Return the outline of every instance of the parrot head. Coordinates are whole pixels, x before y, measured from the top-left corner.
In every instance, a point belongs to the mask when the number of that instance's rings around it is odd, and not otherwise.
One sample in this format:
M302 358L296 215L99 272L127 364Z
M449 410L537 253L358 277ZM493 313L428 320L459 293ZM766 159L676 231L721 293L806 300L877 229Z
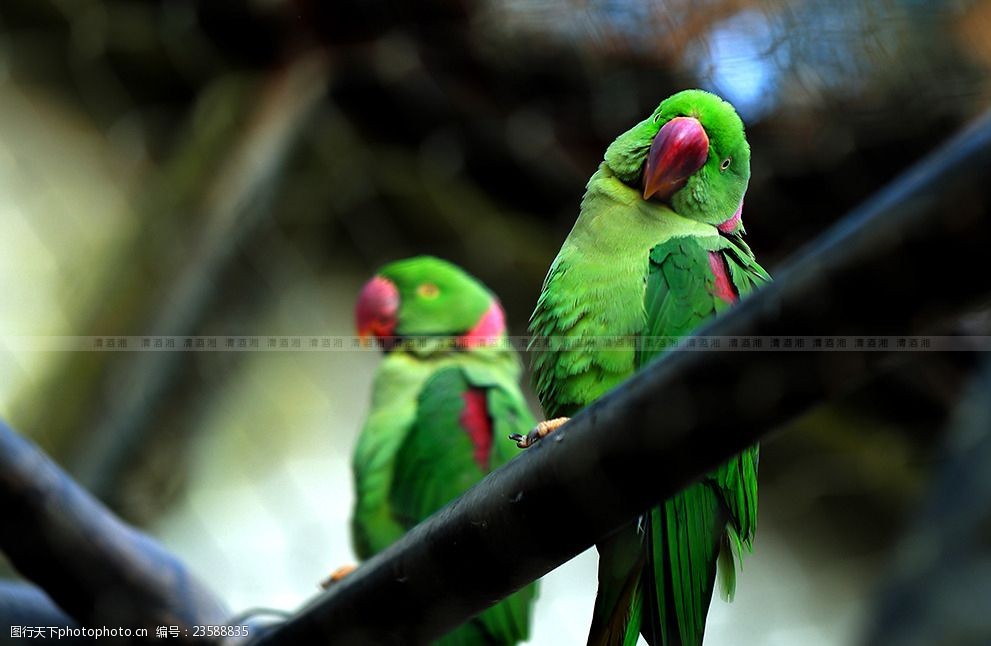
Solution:
M392 340L399 338L429 336L460 337L470 341L502 336L505 332L505 320L503 311L496 297L478 281L453 264L431 256L420 256L390 263L383 267L362 288L355 309L356 326L360 337L375 337L388 349ZM470 342L466 347L474 347Z
M717 226L727 234L743 229L740 219L743 199L750 176L750 149L745 137L743 124L732 105L715 95L701 90L686 90L675 94L662 102L652 115L616 139L606 151L605 162L620 180L642 192L644 199L666 202L679 215Z

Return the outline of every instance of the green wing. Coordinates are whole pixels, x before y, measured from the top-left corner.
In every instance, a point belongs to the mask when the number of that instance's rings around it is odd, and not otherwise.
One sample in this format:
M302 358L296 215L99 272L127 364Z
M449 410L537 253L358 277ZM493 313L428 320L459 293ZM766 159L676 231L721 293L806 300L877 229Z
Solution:
M506 437L513 433L527 433L535 423L516 385L478 369L450 367L440 371L426 383L419 396L416 419L398 452L390 499L394 515L410 529L482 479L489 472L520 452ZM485 644L514 644L528 638L530 608L536 596L536 583L518 591L437 642L446 646L470 646Z
M736 582L731 549L739 555L744 545L750 548L756 524L758 448L756 444L650 512L646 523L649 546L647 574L652 584L646 586L643 632L652 645L701 644L720 554L729 559L722 569L726 594L731 597ZM651 250L645 298L647 321L637 362L640 367L660 353L660 346L651 343L651 337L684 336L733 303L734 296L744 296L770 279L738 236L674 237ZM734 293L728 298L712 265L723 266L723 280L728 279Z
M737 233L720 239L727 245L720 250L727 265L732 283L739 296L743 298L747 296L755 289L772 281L771 277L757 262L752 251Z
M727 528L728 534L738 558L742 553L742 546L751 549L757 521L757 473L759 458L759 448L756 444L721 466L714 475L715 483L729 512L730 522ZM724 238L730 245L721 250L734 288L741 298L748 296L752 291L771 281L771 277L756 261L751 251L738 235ZM725 589L727 596L732 597L734 581L730 578ZM723 575L731 575L735 571L731 569Z

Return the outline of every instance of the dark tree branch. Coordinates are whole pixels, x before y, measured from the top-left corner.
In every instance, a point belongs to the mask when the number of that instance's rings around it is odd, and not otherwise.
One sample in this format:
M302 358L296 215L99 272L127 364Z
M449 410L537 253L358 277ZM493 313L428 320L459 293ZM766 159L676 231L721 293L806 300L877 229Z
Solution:
M987 361L985 368L974 380L970 392L957 408L946 448L947 461L924 507L904 539L895 550L891 573L881 593L874 623L865 643L898 646L924 646L930 644L991 644L991 515L991 361Z
M0 580L0 630L5 630L9 626L46 626L77 627L77 622L67 615L41 590L29 584L19 582ZM0 642L8 637L10 633L0 632Z
M188 571L182 563L155 541L120 521L51 461L38 448L0 421L0 526L0 549L23 575L44 589L51 599L83 626L115 625L150 628L152 635L156 626L208 624L222 624L229 614L220 600Z
M895 345L872 352L672 352L573 419L564 429L496 472L309 604L294 618L257 642L266 645L306 643L361 644L419 643L437 637L479 611L564 562L800 412L870 376L897 353ZM987 178L991 173L991 119L986 118L902 176L801 253L779 274L776 282L698 333L706 335L744 335L915 334L987 293L985 228L989 201Z

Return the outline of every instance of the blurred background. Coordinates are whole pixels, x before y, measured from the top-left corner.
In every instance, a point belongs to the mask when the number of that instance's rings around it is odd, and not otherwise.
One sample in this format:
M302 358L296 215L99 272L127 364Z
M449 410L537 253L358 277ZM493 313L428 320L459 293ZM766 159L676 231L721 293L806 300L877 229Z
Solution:
M512 333L523 334L545 271L573 222L584 186L609 142L679 88L715 90L736 105L746 124L754 161L745 219L751 246L769 271L985 109L991 98L991 2L903 0L690 0L394 1L242 0L4 0L0 13L0 415L33 439L115 511L158 537L219 591L235 611L261 606L292 610L317 592L317 584L331 569L353 561L347 528L352 496L349 462L378 353L311 351L304 345L254 352L51 351L45 336L212 335L352 335L352 304L361 282L388 260L426 252L455 261L488 284L504 300ZM863 630L880 572L941 460L939 448L948 415L966 383L973 356L918 353L909 364L800 419L765 443L761 463L760 529L754 555L746 560L735 604L713 601L706 644L850 645ZM584 643L594 595L595 554L590 551L545 578L530 644ZM989 334L986 314L947 323L947 330Z

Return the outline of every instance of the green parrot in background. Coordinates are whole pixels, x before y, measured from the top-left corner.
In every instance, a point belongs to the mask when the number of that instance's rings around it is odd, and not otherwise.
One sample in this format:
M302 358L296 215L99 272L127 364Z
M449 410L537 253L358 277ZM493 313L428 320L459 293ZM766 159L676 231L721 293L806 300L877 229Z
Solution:
M533 354L533 382L548 420L519 441L523 449L626 379L660 352L650 348L649 337L683 336L770 279L742 239L741 207L750 174L750 153L742 122L731 105L713 94L698 90L686 90L666 99L649 117L618 137L607 149L603 161L588 183L577 221L550 268L531 319L530 332L535 337L567 337L590 340L600 337L624 337L641 341L621 348L580 344L553 346ZM735 589L735 562L744 548L751 549L756 526L758 446L754 446L599 543L599 583L588 644L634 645L641 633L652 646L701 645L718 562L725 595L730 599Z
M476 280L451 263L432 257L422 256L387 264L362 289L355 309L359 336L377 338L386 354L374 377L370 412L359 437L352 462L357 496L352 521L353 546L362 561L386 548L409 530L518 453L505 436L532 428L534 422L518 384L522 368L517 353L507 346L504 313L496 297ZM515 644L528 638L530 609L538 590L533 582L436 642L445 646L461 646Z

